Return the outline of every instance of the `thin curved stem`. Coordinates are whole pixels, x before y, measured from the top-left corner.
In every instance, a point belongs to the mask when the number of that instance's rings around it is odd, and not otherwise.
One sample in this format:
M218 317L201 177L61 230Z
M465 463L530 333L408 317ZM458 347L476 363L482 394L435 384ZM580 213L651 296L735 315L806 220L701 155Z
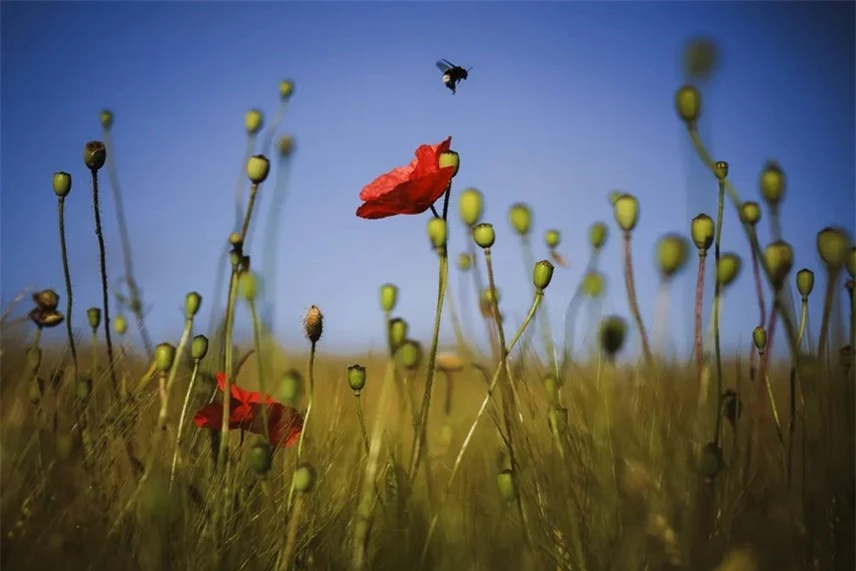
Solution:
M78 374L78 359L76 346L72 329L72 314L73 294L68 259L64 217L64 197L59 197L58 202L58 210L60 241L64 277L67 297L65 322L69 343L70 351L72 356L73 372L74 381L77 382Z
M194 363L189 384L186 392L181 411L176 436L174 453L170 471L170 488L173 482L180 448L180 441L185 419L189 405L194 386L198 376L200 361L199 359L194 359Z
M714 249L715 263L715 279L713 313L714 344L715 352L717 388L715 429L714 442L719 447L721 437L723 385L720 335L720 330L719 326L722 289L718 274L721 252L721 240L724 204L724 182L720 179L719 186L717 217Z
M696 287L695 312L695 346L698 388L701 388L704 365L704 359L702 335L702 310L705 270L706 252L704 249L699 249L699 263Z
M258 373L259 391L266 396L265 373L263 369L264 362L262 358L261 335L261 326L254 300L248 300L249 307L253 324L253 333ZM263 402L261 407L262 413L263 429L266 442L270 443L270 436L268 404ZM266 398L263 395L262 399Z
M827 274L827 281L823 307L822 319L818 347L818 357L825 363L827 355L826 355L829 325L832 309L835 287L839 273L837 270L830 270Z
M101 223L99 199L99 188L97 170L91 170L92 185L93 193L93 205L95 218L96 234L98 240L99 250L101 280L105 338L107 347L108 359L108 366L110 373L114 394L118 395L118 383L115 372L113 347L110 329L110 322L109 303L107 279L106 266L106 255Z
M625 230L623 243L624 245L624 269L625 283L628 299L629 307L638 328L642 344L643 354L649 369L653 371L653 359L646 329L645 329L639 308L635 289L632 260L631 239L631 233Z

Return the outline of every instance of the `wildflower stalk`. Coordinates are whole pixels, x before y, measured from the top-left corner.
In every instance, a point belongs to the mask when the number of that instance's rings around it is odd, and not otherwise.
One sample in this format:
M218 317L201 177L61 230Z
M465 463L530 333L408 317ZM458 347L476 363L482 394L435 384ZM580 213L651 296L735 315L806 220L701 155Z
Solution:
M65 322L71 356L72 356L73 378L76 381L78 377L78 359L76 346L74 336L72 329L72 315L73 293L70 274L67 250L67 244L65 232L64 211L65 196L58 196L58 213L60 240L63 271L67 296Z
M253 332L258 374L259 391L263 395L267 395L266 387L265 372L263 369L264 362L262 357L261 330L261 325L257 310L255 301L252 299L247 299L253 324ZM268 404L263 402L261 407L264 437L266 442L270 442L270 434Z
M361 396L357 393L357 412L359 421L366 454L368 455L370 450L370 445L367 432L363 409Z
M543 310L538 318L540 322L542 339L547 356L547 360L551 370L558 375L558 362L556 358L552 335L552 330L549 319L549 312ZM520 237L521 241L521 247L523 251L524 268L527 273L535 266L535 260L533 255L531 243L529 239L529 234L525 234Z
M643 355L648 366L653 372L653 359L647 334L639 308L636 293L633 270L633 262L631 245L632 237L632 233L628 230L623 231L624 259L624 271L625 283L628 299L629 307L638 328L642 345Z
M827 348L828 333L834 297L836 283L840 274L840 268L835 268L829 267L827 271L826 289L824 297L823 309L818 346L818 357L825 362L827 356L826 352Z
M584 288L584 282L582 279L578 284L570 301L567 306L565 314L565 336L563 352L563 362L561 366L562 372L572 362L573 356L573 339L575 334L576 320L579 303L582 297ZM585 269L582 275L586 276L589 272L594 271L597 267L600 254L600 248L592 248L589 260Z
M705 249L699 248L698 255L699 261L696 285L695 308L695 346L697 377L697 387L701 389L704 369L704 356L702 336L702 311L705 269L705 265L707 253Z
M801 303L800 319L797 338L797 342L798 346L802 345L802 341L806 330L808 313L808 296L802 296Z
M751 254L752 268L759 308L759 327L764 327L765 323L767 319L766 314L766 306L764 296L764 291L760 271L758 254L753 248ZM752 343L750 355L750 371L754 369L754 360L757 349ZM757 237L756 231L754 225L750 227L749 231Z
M194 357L190 381L186 392L181 411L175 440L175 448L171 464L170 475L170 489L174 481L175 472L177 464L180 447L180 442L185 420L189 406L191 396L198 376L201 359Z
M166 429L168 402L172 387L176 379L181 358L175 358L169 371L166 383L164 397L162 400L158 420L158 425L162 431ZM176 355L180 356L183 355L185 350L193 328L194 315L188 313L185 320L185 325L176 350Z
M722 290L722 283L718 276L721 253L720 249L724 206L724 177L719 180L719 188L716 227L714 245L714 261L717 275L715 280L714 289L713 312L714 347L716 366L717 394L716 423L714 442L719 447L721 436L722 414L723 382L720 335L719 325Z
M223 412L217 464L225 470L228 444L230 405L231 400L228 396L231 394L233 354L232 336L233 332L235 304L237 296L237 287L239 263L238 256L233 254L233 265L229 288L229 295L226 316L224 369ZM223 500L228 503L228 497Z
M303 420L303 427L299 437L297 451L297 462L301 461L304 441L310 417L312 411L314 398L315 380L316 341L311 341L310 353L308 369L309 389L307 407ZM287 505L291 510L295 488L295 479L292 478Z
M297 532L301 522L305 508L306 499L304 498L304 494L298 494L293 510L290 515L287 526L286 540L279 567L279 571L290 571L293 567L293 560L296 547Z

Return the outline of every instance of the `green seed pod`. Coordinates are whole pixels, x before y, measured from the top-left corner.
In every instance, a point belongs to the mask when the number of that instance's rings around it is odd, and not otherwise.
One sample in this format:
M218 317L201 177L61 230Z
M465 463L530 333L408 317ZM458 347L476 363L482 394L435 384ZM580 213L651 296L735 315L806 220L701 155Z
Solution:
M264 475L271 469L272 463L272 448L269 443L261 442L251 446L249 453L249 463L254 472L260 475Z
M245 115L245 129L249 135L255 135L262 129L263 123L263 113L259 110L254 108L249 110Z
M817 250L821 259L828 268L832 271L839 271L847 262L848 256L852 247L849 238L843 229L834 227L826 227L817 234L816 242Z
M501 299L501 291L497 288L492 289L488 287L481 292L480 298L482 302L491 305L491 306L495 303L499 303Z
M662 275L665 279L669 279L675 276L685 265L689 256L689 241L682 235L672 233L662 236L657 247L657 264Z
M848 273L851 279L856 278L856 247L851 247L849 255L846 265Z
M722 415L729 421L733 428L741 415L743 406L741 400L733 389L726 389L722 395Z
M617 201L624 193L619 190L613 190L608 193L607 198L610 206L614 207Z
M599 221L592 224L589 229L589 242L593 250L600 250L605 244L608 237L608 226L604 223Z
M451 150L440 154L439 159L439 168L444 169L442 168L454 167L453 177L457 175L459 169L460 161L458 153Z
M796 280L797 288L803 299L807 299L811 292L812 292L815 280L813 272L810 270L805 268L798 271L796 275Z
M106 161L106 147L101 141L90 141L85 144L84 148L83 157L86 167L90 169L90 171L96 172L102 168Z
M413 371L417 369L421 361L422 355L422 347L416 340L407 339L401 343L396 352L396 356L401 367L409 371Z
M510 468L500 471L497 477L497 487L501 498L507 502L512 503L517 497L517 487L515 474Z
M742 222L751 226L757 225L761 218L761 209L759 203L752 201L747 201L742 204L740 212L740 218Z
M768 245L763 252L763 263L770 273L774 289L778 291L782 286L793 265L793 251L790 245L786 242L782 240L777 240Z
M717 476L724 466L724 463L721 448L714 443L710 442L702 450L699 465L700 472L708 479L711 480Z
M207 354L209 343L208 338L204 335L199 334L192 339L191 346L191 356L194 361L201 361Z
M626 338L627 326L626 320L618 316L613 315L605 318L601 321L599 333L599 339L601 348L608 358L612 359L622 348Z
M60 198L65 198L70 192L72 182L72 178L70 174L63 171L53 173L53 189L56 195Z
M545 232L545 243L549 249L554 249L559 246L561 236L559 230L551 229Z
M31 346L27 351L27 360L30 371L37 371L41 365L42 353L41 349L37 346Z
M429 219L427 226L427 230L429 238L433 247L438 250L441 250L445 247L447 238L447 226L446 221L441 218L434 217Z
M112 127L114 118L112 111L106 109L102 109L99 115L99 119L103 129L106 131Z
M718 180L723 181L727 178L729 166L727 162L723 161L717 161L714 165L714 173Z
M473 236L474 240L478 246L484 249L492 247L495 242L495 231L492 225L488 223L480 223L473 227Z
M266 179L270 171L270 161L263 155L255 155L250 157L247 163L247 168L246 170L248 177L252 184L257 185L263 183Z
M767 334L765 329L760 326L756 326L753 330L752 336L755 347L760 351L764 351L766 347L767 341Z
M633 195L627 194L622 194L616 201L614 207L614 216L619 228L625 232L631 232L637 224L639 215L639 205L638 201Z
M185 310L187 319L191 319L196 316L196 315L199 310L202 300L201 296L197 291L192 291L187 294L185 300Z
M125 334L127 330L127 321L124 315L120 314L115 317L113 321L114 330L117 334L121 336Z
M558 402L558 395L560 384L558 378L554 374L550 373L542 381L545 392L550 403L554 403Z
M713 40L706 38L693 38L687 45L683 54L684 58L684 70L688 77L694 80L704 81L710 78L716 70L718 62L718 50L716 45Z
M737 253L722 253L716 269L716 279L723 289L729 287L738 277L742 268L742 261Z
M59 295L53 290L47 289L36 292L31 296L38 309L42 311L51 311L56 310L59 300Z
M259 291L259 285L260 278L253 271L242 271L238 277L238 289L242 298L251 303L257 299Z
M409 328L407 321L402 318L392 318L389 323L389 339L390 343L394 349L400 346L405 340L407 336Z
M81 377L76 380L75 387L75 394L77 399L83 403L87 402L91 395L92 387L92 382L91 378L85 377Z
M282 375L280 382L280 393L285 403L293 404L298 400L302 393L303 380L300 372L295 369L287 369Z
M523 203L514 203L509 210L509 220L512 227L520 236L526 236L530 232L532 223L532 213L530 207Z
M295 147L295 143L294 139L291 135L285 134L280 136L278 140L277 147L278 153L280 157L285 158L289 157L293 154Z
M583 293L594 299L599 298L603 293L605 289L605 280L603 274L602 274L596 270L590 270L584 275L581 286Z
M93 332L97 331L100 324L101 318L101 312L100 308L96 307L91 307L86 311L88 323Z
M397 303L398 289L396 285L389 283L381 285L380 290L380 304L384 313L389 313L394 310Z
M285 79L280 82L279 87L279 93L282 100L286 100L290 99L293 94L294 90L294 85L293 80Z
M761 173L759 182L760 190L762 196L769 206L774 207L782 201L786 188L786 177L780 166L775 162L769 160L765 165Z
M713 243L715 231L715 224L712 218L705 214L701 213L692 219L691 226L691 235L694 243L700 252L707 252Z
M478 223L483 215L484 201L483 194L478 190L474 188L467 188L460 193L459 198L459 213L462 221L467 227L471 227Z
M308 493L313 487L316 474L313 466L307 462L302 462L297 467L294 474L294 487L297 492L302 493Z
M678 89L675 95L675 105L678 116L692 128L700 116L701 108L701 94L697 88L692 85L688 84Z
M468 253L461 253L458 257L457 262L457 266L460 271L464 272L469 270L472 266L472 259Z
M533 282L537 290L542 291L550 284L554 270L554 265L547 260L541 260L535 264L533 275Z
M356 396L359 396L366 383L366 369L359 365L354 365L347 368L347 380L350 387Z
M241 234L237 232L233 232L228 236L228 241L232 248L237 248L242 245L243 240L242 239Z
M163 373L168 372L172 366L175 359L176 350L174 346L165 342L157 345L155 349L155 363L157 371Z

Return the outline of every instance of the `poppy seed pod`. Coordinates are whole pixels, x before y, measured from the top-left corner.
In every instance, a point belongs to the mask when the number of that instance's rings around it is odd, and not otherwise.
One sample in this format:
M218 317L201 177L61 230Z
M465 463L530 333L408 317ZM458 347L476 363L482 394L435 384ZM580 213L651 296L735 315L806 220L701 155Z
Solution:
M91 378L85 377L81 377L76 380L75 385L75 395L78 400L84 403L88 400L91 394L92 388L92 382Z
M390 320L389 325L389 341L393 348L397 348L403 343L407 336L409 328L407 321L402 318L395 318Z
M434 217L429 219L427 226L428 235L432 245L436 250L441 251L445 246L447 238L447 225L445 219Z
M847 258L847 265L846 263L848 273L851 279L856 278L856 245L850 249L848 260Z
M350 387L356 396L359 396L366 383L366 369L359 365L353 365L347 368L347 380Z
M422 347L416 340L407 339L401 343L396 352L396 355L399 363L402 368L408 371L413 371L418 368L422 357Z
M517 487L515 473L510 469L503 469L497 476L497 487L501 498L507 502L513 502L517 497Z
M489 287L484 289L481 293L481 301L486 304L493 305L494 303L498 304L501 299L501 293L498 288L491 288Z
M796 275L796 282L798 291L805 301L812 292L815 280L813 272L810 270L805 268L798 271Z
M278 138L277 147L279 156L283 158L289 157L293 154L295 147L295 142L293 136L287 134L283 134Z
M249 463L254 472L260 475L266 474L270 469L272 465L272 448L269 443L259 442L251 447L249 453Z
M613 359L616 354L621 350L625 341L627 328L626 320L616 315L605 317L601 322L599 332L599 340L602 351L606 354L609 359Z
M700 116L701 108L701 94L695 86L687 84L678 89L675 95L675 107L679 117L689 126L693 126Z
M790 245L781 239L768 245L763 252L763 262L770 274L774 289L778 291L782 286L793 265L793 251Z
M760 221L761 213L760 205L756 202L752 201L748 201L743 203L740 210L740 218L742 222L751 226L755 226Z
M545 243L549 249L553 249L559 246L561 236L559 230L551 229L545 232Z
M742 405L742 401L733 389L726 389L722 395L722 401L723 415L730 423L733 427L741 415L743 407Z
M238 287L240 295L247 301L251 303L257 300L259 284L259 279L254 272L248 271L242 271L238 277Z
M722 254L717 265L716 272L716 280L724 290L735 281L739 275L742 267L742 261L738 254L729 252Z
M59 295L53 290L47 289L36 292L32 296L32 298L39 310L46 311L51 311L57 308L59 300Z
M306 312L303 319L304 332L308 340L314 344L319 340L323 332L323 316L318 307L313 304Z
M199 334L192 339L191 346L191 356L194 361L201 361L207 354L209 344L209 340L205 335Z
M388 313L394 310L397 303L398 289L396 285L389 283L381 285L380 290L380 304L384 313Z
M121 336L125 334L127 330L127 321L124 315L120 314L114 318L113 323L114 330L117 334Z
M554 270L554 265L547 260L541 260L535 264L533 275L533 282L537 290L544 290L550 284Z
M492 225L488 223L480 223L473 227L473 236L474 240L478 246L484 249L487 249L493 246L495 242L495 231Z
M175 347L169 343L164 342L157 345L155 349L155 365L157 371L163 373L168 372L174 363L176 351Z
M85 144L84 148L83 157L85 165L93 172L96 172L102 168L106 161L106 147L101 141L90 141Z
M246 132L250 135L255 135L260 131L263 125L263 114L260 110L253 108L246 113L244 119Z
M270 164L268 159L263 155L255 155L250 157L247 164L247 174L250 181L255 185L263 183L266 179L270 171Z
M29 312L28 316L35 325L40 328L52 328L57 326L63 322L64 318L61 312L54 310L50 311L46 311L36 308Z
M307 493L314 487L315 471L312 465L307 462L302 462L296 469L294 475L294 486L296 491L300 493Z
M240 232L234 232L229 234L228 241L233 248L237 248L242 245L242 238Z
M767 339L767 334L765 328L760 326L756 326L753 330L752 336L755 347L761 352L766 349Z
M279 93L282 100L286 100L290 99L293 94L294 90L294 81L287 79L285 79L280 82L279 87Z
M638 221L639 213L639 204L637 199L633 195L627 194L623 194L616 199L614 206L614 217L619 227L625 232L631 232L635 227Z
M596 251L601 249L605 244L608 237L608 226L604 223L599 221L592 224L589 229L589 242L592 249Z
M108 130L112 127L114 118L112 111L106 109L102 109L99 114L99 119L103 129Z
M557 377L550 372L542 381L543 386L548 399L552 404L558 401L559 382Z
M603 275L596 270L590 270L584 275L581 286L583 293L584 293L594 299L598 298L603 294L605 287L605 281Z
M719 181L723 181L727 178L729 166L727 162L723 161L718 161L714 163L714 173L716 177Z
M711 217L702 213L692 219L691 224L691 234L693 242L700 252L707 252L713 243L715 231L715 223Z
M671 278L679 272L685 265L689 256L689 245L688 241L684 236L677 234L667 234L660 238L657 248L657 261L659 269L663 277L667 279Z
M301 393L302 379L300 372L295 369L287 369L282 375L280 382L280 394L285 402L293 404L299 397Z
M72 182L72 178L70 174L64 171L60 171L53 174L53 189L56 195L60 198L65 198L70 192Z
M714 41L708 38L693 38L686 47L683 54L684 64L684 70L687 75L693 79L704 80L708 79L713 74L717 67L718 61L718 50Z
M817 250L821 259L831 271L838 271L845 265L851 246L849 238L844 230L836 227L826 227L817 234L816 242Z
M438 165L440 169L451 167L454 167L453 177L458 174L460 162L459 155L457 152L449 150L440 154Z
M457 266L460 271L468 271L472 266L472 259L468 253L461 253L458 257L457 262Z
M101 318L101 312L100 308L96 307L90 307L86 312L88 323L91 329L95 332L98 328L100 324Z
M196 315L199 310L202 300L201 296L197 291L192 291L187 294L185 300L185 311L187 319L191 319L196 316Z
M721 448L713 442L706 444L701 452L701 456L699 460L699 470L707 479L711 480L719 474L724 465L723 457Z
M765 201L772 207L778 205L784 197L786 186L786 178L784 173L780 166L774 161L768 161L765 165L760 175L759 185L761 194Z
M467 227L471 227L479 222L483 213L484 203L483 194L478 190L474 188L467 188L460 193L459 198L459 213L462 221Z
M509 210L509 220L512 227L520 236L525 236L530 232L532 223L532 213L530 207L523 203L514 203Z

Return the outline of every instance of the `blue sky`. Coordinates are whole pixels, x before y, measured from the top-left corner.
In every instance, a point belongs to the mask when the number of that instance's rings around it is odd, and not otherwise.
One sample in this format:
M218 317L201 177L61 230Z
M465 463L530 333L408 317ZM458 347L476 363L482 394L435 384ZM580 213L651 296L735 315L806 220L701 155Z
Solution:
M369 221L355 218L359 189L378 175L409 160L419 143L437 143L450 134L462 161L454 188L477 187L487 195L486 217L498 230L494 261L507 315L522 315L529 305L530 274L506 219L509 204L523 200L534 207L536 258L546 257L542 233L553 226L564 232L560 250L572 268L558 269L547 296L553 328L562 331L562 316L588 258L587 229L596 220L608 221L612 232L602 264L609 277L606 310L627 315L616 229L606 195L613 188L636 194L642 203L641 218L634 239L639 300L647 327L652 327L658 279L653 269L653 244L664 231L688 232L690 218L702 210L715 216L716 185L694 157L673 108L673 92L683 82L679 53L687 38L702 33L720 41L723 66L708 91L702 126L715 155L730 162L732 179L744 199L758 199L757 176L765 160L777 159L789 175L782 225L795 248L797 265L819 270L813 237L829 223L854 231L854 73L854 5L850 3L582 3L450 3L2 2L2 135L0 287L4 304L26 286L55 288L64 295L51 173L62 169L74 174L74 187L66 205L76 326L84 325L86 307L100 304L98 257L89 187L81 156L83 142L102 136L97 114L104 106L115 111L113 137L138 278L151 309L147 320L155 341L178 339L185 292L197 289L204 297L200 326L206 326L212 300L218 257L232 226L234 186L244 148L243 114L259 106L270 122L278 105L277 84L292 77L297 87L280 131L295 135L297 146L276 235L279 266L275 308L269 316L282 343L301 343L300 315L312 303L325 312L325 349L362 348L382 338L377 286L390 281L402 287L398 314L407 318L420 341L430 342L438 265L424 233L428 214ZM745 347L758 316L747 258L746 268L724 307L725 348ZM687 271L676 284L669 335L677 350L689 348L694 271ZM102 205L110 280L123 274L113 199L104 177ZM442 57L475 68L454 98L443 86L433 62ZM724 228L723 249L749 254L730 204ZM465 247L454 198L450 248L453 256ZM260 268L263 225L254 231L250 251ZM263 186L258 222L264 223L274 184ZM237 323L245 332L248 319L242 306ZM443 340L451 341L451 326L446 319ZM48 335L60 341L65 333L57 328ZM451 273L460 307L457 272ZM819 296L811 308L819 322Z

